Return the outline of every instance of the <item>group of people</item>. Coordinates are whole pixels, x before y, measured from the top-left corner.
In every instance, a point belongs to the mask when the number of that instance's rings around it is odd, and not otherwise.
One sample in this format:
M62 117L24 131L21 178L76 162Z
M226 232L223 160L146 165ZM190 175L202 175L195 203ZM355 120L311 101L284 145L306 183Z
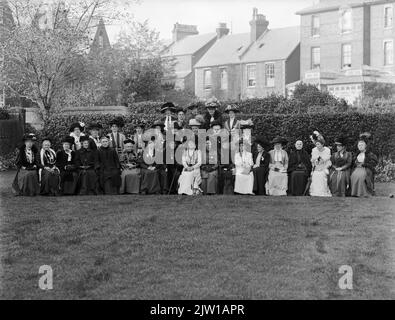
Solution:
M127 137L121 132L124 123L120 117L110 123L111 131L108 135L101 135L102 127L99 123L90 124L86 130L84 123L79 122L71 124L69 134L62 139L61 149L57 152L52 149L52 142L50 138L42 138L40 151L36 144L36 137L32 134L25 135L16 162L18 170L12 186L16 194L25 196L46 195L151 194L181 194L185 195L240 194L278 196L349 196L366 197L374 194L374 169L377 163L377 157L368 150L368 135L361 135L358 141L358 153L354 154L346 150L345 138L339 137L335 142L337 151L332 154L321 134L315 131L311 138L315 146L310 154L304 149L303 142L299 140L295 142L293 150L288 153L285 149L288 141L280 136L269 142L261 135L252 139L247 133L238 139L235 154L231 154L231 143L221 140L218 132L225 131L230 137L241 130L250 134L253 122L238 119L239 109L234 105L230 105L224 110L227 115L226 121L218 110L219 104L215 99L205 103L206 111L204 115L199 114L199 104L193 104L188 107L190 111L188 121L186 109L178 108L171 102L163 104L161 111L165 116L151 126L158 134L147 140L144 136L145 123L137 123L133 136ZM166 143L163 133L175 134L185 129L191 129L196 138ZM201 128L212 129L212 136L207 138L204 148L198 148L198 132ZM176 150L181 147L182 152L181 161L175 161ZM222 161L225 153L231 161Z

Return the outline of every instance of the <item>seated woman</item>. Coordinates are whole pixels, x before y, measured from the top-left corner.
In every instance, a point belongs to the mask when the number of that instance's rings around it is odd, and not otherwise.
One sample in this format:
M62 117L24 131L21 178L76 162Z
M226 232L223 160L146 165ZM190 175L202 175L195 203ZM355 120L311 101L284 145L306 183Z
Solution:
M329 183L331 192L333 196L345 197L350 187L350 170L352 163L352 156L351 152L346 151L345 141L345 137L338 137L335 141L337 152L332 155L331 160L332 165L329 178Z
M211 141L207 139L206 144L206 159L205 163L201 167L201 180L202 178L201 189L203 190L203 194L208 195L212 195L217 193L218 173L218 157L217 150L213 150Z
M62 150L57 151L56 160L56 165L60 172L60 191L62 195L74 195L76 192L78 177L76 162L76 153L72 149L74 142L74 138L70 136L66 136L62 141Z
M375 168L378 162L377 156L368 150L368 140L370 136L369 132L364 134L360 135L360 138L358 142L358 149L359 153L354 157L353 162L353 170L351 176L351 196L358 197L368 197L374 195L374 180Z
M319 134L314 137L315 145L316 146L312 151L311 164L312 162L312 170L310 190L310 196L327 197L331 197L331 193L328 184L328 180L329 170L328 170L331 166L331 153L329 148L325 147L325 139Z
M267 181L269 170L270 155L267 151L269 145L267 141L262 137L258 137L255 141L256 147L256 151L253 158L254 162L253 170L254 178L254 185L253 192L257 195L266 195L266 191L265 186Z
M120 168L121 168L119 160L118 153L115 148L110 147L110 141L108 137L104 136L101 139L101 146L98 150L98 157L100 170L99 171L99 179L101 188L104 194L111 195L115 195L120 193L121 179L120 174L121 176Z
M144 161L141 162L141 193L146 194L161 194L161 172L163 165L156 163L155 142L152 140L147 143L147 149L144 155Z
M249 150L250 145L240 139L239 147L239 151L235 155L235 185L234 192L238 194L247 194L254 195L253 191L254 183L254 175L251 170L254 164L252 154Z
M140 159L135 149L135 142L131 139L125 139L124 142L124 150L120 156L120 163L122 168L120 194L139 194L140 190L140 174L139 161Z
M60 172L56 165L56 153L51 147L51 140L48 138L44 138L42 142L42 148L40 152L41 175L41 179L40 194L45 195L54 196L59 195L60 189L59 187L60 183Z
M183 170L179 178L179 185L178 194L192 195L196 195L201 194L202 190L200 189L201 179L200 168L202 159L200 150L197 150L195 143L192 139L187 142L187 149L184 151L182 156Z
M234 165L231 160L231 146L229 142L224 142L219 144L218 148L219 148L218 160L220 161L218 185L219 194L230 195L234 195L235 174ZM222 157L228 158L224 164Z
M299 139L295 144L295 150L291 152L289 157L288 174L289 175L288 194L291 196L302 196L304 195L308 180L311 173L312 166L311 165L310 157L307 152L303 148L303 142Z
M36 150L33 146L35 140L35 136L31 134L25 135L23 139L24 143L22 147L19 150L16 161L16 165L18 170L12 185L14 191L16 195L25 196L35 196L39 194L40 190L38 174L38 170L40 167L39 156Z
M81 195L98 195L98 177L97 172L99 168L98 154L97 150L91 150L89 147L90 143L89 137L83 135L80 139L82 147L76 153L76 163L78 170L78 175L77 192Z
M280 196L287 195L288 181L288 177L287 173L288 165L289 160L287 152L283 150L283 146L287 143L286 139L280 137L276 137L272 142L274 145L274 149L269 152L270 157L269 170L268 181L266 184L266 189L267 195L276 196Z

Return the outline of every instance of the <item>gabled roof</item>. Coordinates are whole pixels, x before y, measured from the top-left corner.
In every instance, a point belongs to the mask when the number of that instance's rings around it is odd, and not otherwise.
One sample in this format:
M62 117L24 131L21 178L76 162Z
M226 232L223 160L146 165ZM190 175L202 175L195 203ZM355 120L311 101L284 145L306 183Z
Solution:
M211 41L212 41L217 37L216 33L208 33L210 34L196 35L191 35L184 38L169 45L162 55L164 57L172 56L187 55L191 55L195 53Z
M241 63L239 58L248 47L250 43L250 33L244 33L242 34L233 34L224 36L215 42L215 43L198 62L195 66L197 68L204 67L208 67L220 65L225 65Z
M373 4L381 2L383 3L388 2L393 2L393 0L321 0L319 3L296 12L296 14L301 15L321 12L326 11L330 11L337 10L341 7L344 6L357 7L366 4Z
M275 60L286 60L300 43L300 27L285 27L287 28L270 29L266 32L255 42L251 46L242 57L242 62L244 63L264 61Z

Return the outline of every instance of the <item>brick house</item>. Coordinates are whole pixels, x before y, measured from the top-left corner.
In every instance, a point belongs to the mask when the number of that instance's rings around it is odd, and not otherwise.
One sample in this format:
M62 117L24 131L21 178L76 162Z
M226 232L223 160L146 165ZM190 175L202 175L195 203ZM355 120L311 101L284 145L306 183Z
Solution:
M215 43L195 66L195 94L200 98L208 98L214 96L221 100L236 100L255 97L263 97L272 93L286 94L286 85L300 79L299 67L300 59L300 52L299 41L300 31L298 27L292 27L276 29L268 29L269 23L264 15L258 13L257 8L253 9L253 17L250 23L251 28L250 33L226 35Z
M173 30L173 37L172 41L161 53L162 58L168 61L171 70L163 77L163 82L174 85L176 89L187 90L193 93L195 86L195 81L193 71L194 66L218 39L229 32L225 24L220 24L216 31L217 32L199 35L198 33L197 26L191 25L187 25L176 23Z
M328 90L338 97L344 98L351 103L363 95L363 88L365 83L373 82L394 83L394 51L395 29L393 25L394 6L395 0L322 0L315 5L297 12L301 17L301 78L303 82L315 84L324 90ZM288 85L291 92L295 84Z

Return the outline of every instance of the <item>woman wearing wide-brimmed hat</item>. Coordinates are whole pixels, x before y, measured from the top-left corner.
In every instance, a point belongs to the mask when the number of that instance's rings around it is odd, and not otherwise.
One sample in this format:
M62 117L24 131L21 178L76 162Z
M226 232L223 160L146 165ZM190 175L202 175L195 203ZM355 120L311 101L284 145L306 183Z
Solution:
M221 106L220 105L219 101L215 98L210 98L205 104L206 110L207 110L205 115L204 116L204 126L203 124L204 129L208 130L210 128L210 124L215 121L223 122L221 113L217 108Z
M275 146L269 153L270 157L269 170L268 180L266 184L266 189L267 195L276 196L282 196L287 195L288 181L288 176L287 172L289 159L287 152L282 148L286 145L287 141L284 137L276 137L271 143Z
M232 105L228 105L225 110L225 113L227 113L229 117L225 122L224 124L224 128L230 133L231 133L241 128L240 122L241 121L237 120L236 115L241 112L240 111L237 105L233 104Z
M375 167L377 166L378 160L376 155L369 151L369 144L371 137L371 133L364 133L359 136L357 147L358 147L358 153L354 156L353 161L353 167L351 177L351 196L358 197L366 197L373 196L375 192L374 189L374 181Z
M56 153L51 147L51 138L44 138L42 141L42 147L40 151L40 163L41 167L40 172L40 194L43 195L55 196L59 195L60 191L59 184L60 186L60 172L56 164Z
M124 119L121 117L115 117L110 123L111 131L112 132L107 135L110 140L110 147L114 148L117 152L119 154L121 153L124 147L124 140L126 139L125 135L121 132L120 131L123 126L124 128Z
M76 153L72 149L74 142L74 138L70 136L66 136L62 141L62 150L59 150L56 155L56 165L60 172L60 193L63 195L74 195L76 192L78 177L76 162Z
M146 125L145 123L140 121L136 123L134 133L131 138L134 142L135 143L135 147L137 154L142 154L145 145L144 138L144 130Z
M309 177L310 177L312 167L311 165L310 156L304 149L302 140L297 140L295 143L295 149L291 151L289 156L288 175L288 181L289 179L288 188L288 195L293 196L303 196L305 192Z
M178 182L179 186L178 190L178 194L183 195L198 195L203 192L200 187L201 181L202 183L200 169L202 162L202 158L201 151L197 149L195 142L193 140L189 140L186 144L186 148L182 154L182 158L183 170L179 178Z
M329 148L325 146L325 140L321 134L317 132L315 132L312 137L315 144L315 148L313 148L311 157L312 169L310 191L309 190L310 196L327 197L332 197L328 184L329 169L331 166L331 152Z
M253 156L254 164L253 168L254 178L254 185L253 192L257 195L266 195L266 184L268 176L269 170L270 156L268 152L269 148L269 143L264 137L260 136L255 139L254 144L255 142L256 149Z
M23 146L19 149L16 161L16 165L18 170L12 185L14 191L16 195L27 196L35 196L39 194L40 190L39 182L38 171L40 167L39 155L35 148L33 148L34 142L36 139L35 135L31 134L26 134L23 138Z
M90 133L89 137L90 139L90 148L93 150L99 149L101 145L100 140L100 132L103 128L101 124L99 123L93 123L88 126L88 129Z
M234 192L237 194L241 194L254 195L253 191L254 183L254 175L252 171L252 168L254 164L252 154L250 151L250 145L248 141L240 140L239 145L239 151L235 155L235 185Z
M174 117L174 114L177 110L177 108L174 103L170 102L167 102L163 104L160 110L161 113L165 115L161 120L163 122L165 131L172 130L174 127L174 123L177 119L178 118Z
M120 161L122 169L121 177L121 181L120 194L139 194L140 190L140 183L141 171L140 164L142 160L140 156L136 151L136 146L135 142L131 139L126 139L124 142L124 149L120 156Z
M83 132L85 128L85 124L82 122L75 122L69 127L70 136L74 138L74 141L73 150L79 150L81 147L81 145L80 138L86 135Z
M352 154L346 150L346 137L340 136L335 139L335 143L337 151L332 155L331 159L332 167L330 168L329 183L331 192L333 196L345 197L347 195L350 188L350 172L352 164Z

